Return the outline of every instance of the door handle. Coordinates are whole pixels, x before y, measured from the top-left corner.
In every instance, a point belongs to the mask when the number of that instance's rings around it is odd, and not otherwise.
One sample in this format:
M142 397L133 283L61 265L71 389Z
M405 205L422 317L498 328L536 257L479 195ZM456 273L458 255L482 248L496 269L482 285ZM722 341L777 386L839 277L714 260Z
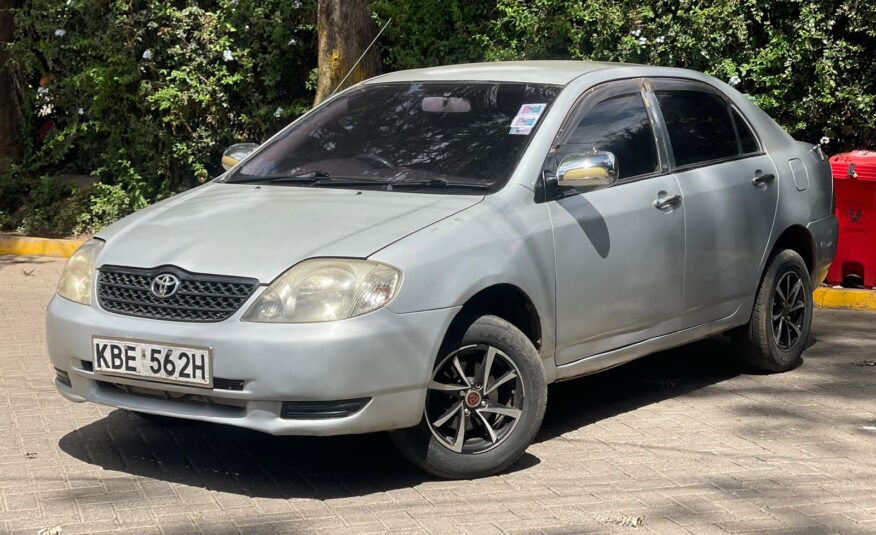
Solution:
M775 175L771 173L764 174L758 175L752 178L752 184L756 186L766 185L774 181Z
M659 197L652 202L652 204L655 208L659 210L663 210L670 207L675 207L680 205L682 199L681 195L675 194L674 195L664 196Z

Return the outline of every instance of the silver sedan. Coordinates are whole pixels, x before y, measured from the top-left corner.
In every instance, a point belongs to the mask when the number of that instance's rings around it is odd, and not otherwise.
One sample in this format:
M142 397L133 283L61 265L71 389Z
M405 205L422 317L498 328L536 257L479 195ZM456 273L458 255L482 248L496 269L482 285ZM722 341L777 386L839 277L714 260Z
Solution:
M398 72L373 78L331 98L260 145L231 146L222 160L228 172L211 182L148 207L99 232L70 258L48 312L48 346L59 392L71 401L89 401L133 411L149 419L184 418L240 426L280 435L326 435L389 431L404 456L431 473L450 478L478 477L504 470L519 458L542 424L548 383L605 370L650 353L720 333L731 334L746 365L775 373L798 366L811 327L813 287L822 281L833 258L837 233L830 170L820 147L796 141L748 99L717 79L687 70L605 63L559 61L471 64Z

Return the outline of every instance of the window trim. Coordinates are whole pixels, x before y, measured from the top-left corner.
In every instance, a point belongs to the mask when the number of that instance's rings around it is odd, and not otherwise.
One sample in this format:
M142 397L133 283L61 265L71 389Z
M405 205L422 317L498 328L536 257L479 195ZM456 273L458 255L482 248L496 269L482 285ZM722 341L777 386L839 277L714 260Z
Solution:
M698 80L675 77L647 77L646 86L654 100L656 107L660 114L661 126L667 142L671 163L670 171L674 173L684 172L708 166L721 164L753 157L766 155L759 134L745 115L726 94L713 86ZM675 163L674 151L662 111L653 86L658 85L656 90L679 91L685 91L698 90L715 95L724 101L734 129L734 134L737 140L738 153L736 155L679 166ZM759 148L758 152L744 154L732 110L736 111L743 119L754 136ZM671 86L664 89L658 87L663 82L668 82Z

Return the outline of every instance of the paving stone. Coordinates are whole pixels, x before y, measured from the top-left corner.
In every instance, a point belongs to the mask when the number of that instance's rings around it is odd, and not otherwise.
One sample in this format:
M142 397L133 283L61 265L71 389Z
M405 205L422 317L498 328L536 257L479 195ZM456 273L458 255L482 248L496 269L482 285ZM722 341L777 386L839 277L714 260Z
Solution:
M111 407L69 403L56 393L45 347L44 314L64 261L0 256L0 533L32 533L60 524L65 535L80 533L232 534L237 533L396 533L400 534L585 533L876 533L876 434L864 427L876 424L876 368L853 365L876 355L876 314L817 310L812 342L799 369L776 375L748 374L736 362L730 345L720 337L658 354L598 375L552 386L544 426L525 458L505 474L477 481L433 480L406 463L383 434L331 438L275 437L250 431L191 422L167 429ZM637 529L629 526L638 516L643 522Z

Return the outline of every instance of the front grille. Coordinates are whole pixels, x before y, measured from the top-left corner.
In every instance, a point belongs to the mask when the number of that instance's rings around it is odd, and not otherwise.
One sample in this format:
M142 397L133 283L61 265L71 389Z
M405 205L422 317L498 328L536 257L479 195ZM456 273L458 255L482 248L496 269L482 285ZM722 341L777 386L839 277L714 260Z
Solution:
M227 319L241 307L258 287L257 279L198 274L191 273L176 267L167 266L151 269L143 269L113 266L104 266L99 270L98 283L98 298L100 306L107 311L130 316L163 320L194 322L217 322ZM177 292L166 298L157 297L152 293L151 286L154 278L162 274L173 274L180 282Z

